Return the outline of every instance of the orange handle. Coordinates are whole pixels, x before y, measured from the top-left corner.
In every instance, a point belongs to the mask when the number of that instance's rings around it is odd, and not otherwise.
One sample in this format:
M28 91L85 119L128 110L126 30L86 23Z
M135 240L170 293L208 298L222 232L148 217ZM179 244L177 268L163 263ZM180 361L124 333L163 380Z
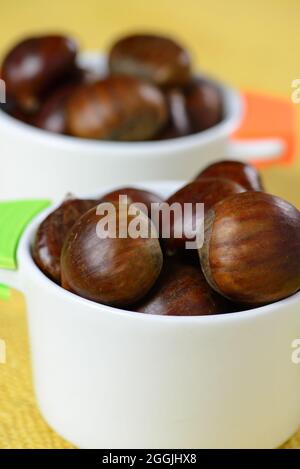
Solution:
M264 166L272 164L291 164L295 156L297 143L296 120L296 112L295 105L290 101L286 99L260 94L253 92L244 92L243 96L245 103L245 113L240 127L232 136L233 142L240 142L252 140L278 139L282 140L284 144L282 153L279 158L269 159L268 161L257 159L251 162L259 166Z

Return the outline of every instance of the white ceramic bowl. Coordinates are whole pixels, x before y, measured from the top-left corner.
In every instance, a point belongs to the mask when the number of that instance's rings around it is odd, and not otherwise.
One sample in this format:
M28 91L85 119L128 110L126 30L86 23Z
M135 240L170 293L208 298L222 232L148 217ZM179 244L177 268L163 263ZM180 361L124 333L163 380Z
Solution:
M292 362L292 343L300 334L300 293L277 303L244 312L212 316L176 317L155 316L120 310L89 301L64 290L45 277L32 260L30 246L37 227L49 210L34 219L23 235L17 253L19 268L17 272L0 272L0 280L21 289L25 294L27 305L35 388L40 408L47 422L58 432L79 447L90 448L275 448L295 432L300 423L300 366ZM143 183L143 187L166 196L179 187L180 183Z
M58 200L68 192L91 192L104 185L130 184L142 180L190 179L205 166L214 161L226 157L248 160L252 157L270 157L280 153L283 144L275 139L245 142L239 144L230 142L229 138L232 132L237 129L241 121L243 110L243 104L240 94L226 85L218 83L222 92L225 110L225 116L222 122L211 128L198 134L171 140L151 142L136 142L132 143L120 142L95 141L53 134L25 124L11 117L0 110L0 148L1 162L0 185L0 199L38 197L42 194L54 200ZM105 74L106 70L106 58L97 54L91 53L80 56L80 64Z

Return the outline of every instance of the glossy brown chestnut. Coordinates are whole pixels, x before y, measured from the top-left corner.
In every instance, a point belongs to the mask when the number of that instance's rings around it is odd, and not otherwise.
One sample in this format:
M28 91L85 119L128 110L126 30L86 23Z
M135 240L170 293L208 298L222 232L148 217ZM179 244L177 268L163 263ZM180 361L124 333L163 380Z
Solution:
M20 42L8 52L4 60L2 70L3 79L5 80L8 93L15 98L19 106L28 111L34 111L37 109L40 96L50 88L74 67L77 50L77 46L72 39L58 35L51 35L47 36L40 36L28 38Z
M97 204L97 200L68 199L61 204L58 208L48 215L44 221L40 225L36 234L32 249L32 254L36 263L43 272L55 282L60 283L61 278L60 259L62 245L69 230L82 214Z
M165 94L167 100L169 115L169 120L167 126L160 133L157 137L157 139L177 138L183 136L187 135L191 133L191 128L189 119L186 108L185 97L182 91L177 88L172 88L174 89L167 90Z
M180 189L166 201L170 205L176 203L180 203L184 217L171 216L170 233L170 238L165 240L168 250L173 251L184 248L186 241L191 241L195 239L194 234L196 227L196 204L200 203L204 204L204 213L206 213L213 205L227 197L237 193L243 192L245 189L238 184L229 180L218 178L201 178L188 184ZM184 204L192 203L192 211L188 211L184 212ZM181 237L176 237L176 231L184 235Z
M75 136L86 138L98 139L131 141L144 140L152 137L164 126L167 120L167 109L164 96L155 86L131 77L121 76L114 76L92 84L79 87L69 99L67 110L69 132Z
M210 165L202 171L195 179L206 177L219 177L229 179L243 186L247 190L261 191L264 190L263 184L259 173L254 166L242 162L229 160L222 160L217 162Z
M32 115L29 114L24 112L20 109L19 109L14 100L7 98L6 103L4 103L0 105L0 109L12 117L13 117L19 121L32 125Z
M86 69L80 68L79 66L75 65L59 84L52 89L48 91L41 101L39 110L32 119L32 125L51 132L62 134L67 134L67 113L66 108L68 99L79 85L93 83L99 80L99 73Z
M67 127L66 108L68 99L74 91L77 85L70 85L68 86L60 87L53 92L44 100L38 113L34 117L32 122L36 127L52 132L62 134L67 134Z
M180 86L184 85L190 80L191 72L191 66L190 57L187 51L180 45L172 39L165 37L148 34L137 35L123 37L113 45L109 54L109 65L112 74L125 74L138 77L154 83L159 86Z
M117 220L117 227L125 212L127 216L127 222L123 219L123 227L128 230L135 217L129 213L127 204L111 204L115 207L116 215L110 211L105 215L98 215L96 209L94 208L85 213L71 229L64 244L61 257L62 283L63 287L85 298L98 302L114 306L125 307L141 299L150 289L159 276L162 267L163 259L161 248L157 237L120 237L120 230L116 230L117 237L113 237L113 232L109 229L106 237L99 235L99 222L104 222L108 226ZM155 230L150 220L144 213L140 211L139 223L145 227L148 233L150 229Z
M216 204L207 215L205 219L205 241L200 253L202 268L207 280L215 290L233 301L253 305L258 305L276 301L295 293L300 287L300 214L298 210L287 202L277 197L261 192L250 192L234 195Z
M1 101L0 105L0 109L4 112L8 114L10 114L15 110L16 106L15 100L10 96L6 93L5 100L6 101L2 103ZM1 79L1 74L0 77Z
M130 187L123 187L118 189L104 195L101 199L101 201L119 203L119 196L123 195L127 196L127 204L143 204L146 206L147 212L146 214L150 217L152 204L159 204L163 201L159 196L149 191L144 190Z
M1 102L0 105L0 110L21 121L26 122L26 123L30 121L31 117L31 116L19 109L15 100L12 96L10 96L6 88L5 93L5 102ZM0 78L3 79L2 70L1 68L0 71Z
M200 78L195 80L186 88L186 108L189 119L192 132L193 133L205 130L219 123L223 117L223 107L222 96L219 89L211 82Z
M229 311L229 301L217 294L207 283L199 265L197 266L186 264L172 258L167 258L161 275L153 288L143 301L136 306L135 310L143 313L161 315L186 316L195 316L225 313Z

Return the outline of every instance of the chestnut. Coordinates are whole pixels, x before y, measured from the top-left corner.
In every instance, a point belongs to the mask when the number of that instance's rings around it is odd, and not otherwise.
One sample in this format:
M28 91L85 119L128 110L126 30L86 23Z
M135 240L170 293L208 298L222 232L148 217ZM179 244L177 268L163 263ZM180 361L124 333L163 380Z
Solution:
M127 204L115 204L109 203L110 210L105 209L108 204L101 204L85 213L71 229L64 243L61 256L62 286L67 289L87 299L117 307L125 307L140 300L150 289L159 276L163 262L163 256L157 236L150 235L155 229L149 218L141 211L139 211L139 223L147 232L148 236L130 236L130 225L135 219L135 215L132 215ZM102 222L109 230L104 233L100 227ZM98 213L101 205L107 214ZM117 225L115 234L112 227ZM119 226L123 227L121 232Z
M71 135L85 138L113 140L135 141L149 139L159 131L165 124L167 120L167 109L165 100L163 95L155 86L131 77L121 76L115 76L90 84L79 86L68 100L67 115L68 129Z
M214 204L227 197L245 190L242 186L230 180L218 178L200 178L188 184L180 189L167 200L167 204L171 205L175 203L179 203L182 209L181 215L178 219L176 212L171 212L170 237L166 241L167 249L172 252L178 249L184 249L186 241L192 241L196 238L193 235L196 229L196 203L204 203L204 212L207 212ZM184 211L184 203L192 204L192 211ZM182 233L182 237L176 237L176 232Z
M74 65L77 51L77 47L74 41L67 37L59 35L49 35L45 36L30 37L20 42L10 50L4 59L2 69L2 75L6 85L7 91L17 102L20 107L27 111L35 111L38 106L39 98L60 79L71 70Z
M34 116L32 119L32 125L51 132L62 134L67 134L67 114L66 110L68 99L79 85L84 84L92 83L99 80L99 73L94 72L87 69L80 68L76 64L57 86L47 92L47 94L41 102L39 111Z
M211 82L201 78L193 80L187 88L185 93L186 99L186 109L189 119L192 133L194 133L205 130L219 123L223 117L223 105L221 92L218 87Z
M206 177L219 177L229 179L243 186L246 190L263 191L264 189L262 181L259 173L254 166L249 164L238 161L228 160L222 160L217 162L210 165L200 172L196 179Z
M170 38L149 34L136 34L121 38L112 47L109 53L109 66L112 74L124 74L138 77L154 83L159 86L183 86L189 82L191 75L191 63L189 54L182 46Z
M31 117L31 116L19 109L16 102L14 98L7 93L7 91L6 90L5 97L5 102L0 103L0 109L7 114L8 114L16 119L26 123L30 123ZM2 76L2 70L0 70L0 78L3 79Z
M97 204L97 200L72 199L68 199L61 204L58 208L48 215L38 228L32 248L33 259L42 271L55 282L60 283L61 278L60 259L61 251L64 240L69 230L82 214Z
M67 134L67 126L66 111L67 101L70 96L74 92L75 86L70 85L60 87L50 94L48 96L44 101L38 113L33 117L32 122L36 127L52 132L62 134Z
M159 196L149 191L130 187L122 187L104 195L101 199L101 202L110 202L119 203L119 196L122 195L127 196L128 204L143 204L146 206L147 212L146 214L150 217L151 214L152 204L159 204L163 201Z
M260 305L277 301L295 293L300 287L300 213L295 207L278 197L262 192L249 191L226 198L214 206L205 217L205 240L203 246L199 251L203 271L208 282L216 291L233 301L253 305Z
M172 88L174 89L167 90L165 94L167 100L169 116L168 123L167 125L156 137L157 140L176 138L187 135L191 133L189 118L186 111L185 98L184 94L181 90L177 88Z
M6 93L5 100L5 102L0 103L0 109L4 112L8 114L11 114L16 108L16 104L13 98Z
M9 100L8 99L6 103L0 105L0 109L12 117L18 120L27 124L32 125L32 116L24 112L16 106L15 102Z
M153 288L147 296L135 308L136 311L149 314L181 316L187 316L216 314L229 312L229 301L222 297L213 290L206 281L199 265L197 266L186 264L177 259L167 258L165 262L163 270L158 280Z
M118 198L121 196L127 196L127 204L141 204L145 205L145 212L148 217L153 221L160 236L160 219L161 218L157 218L157 212L159 217L159 211L160 205L163 201L159 196L149 191L144 190L130 187L123 187L106 194L101 198L101 202L108 202L119 203L120 199Z

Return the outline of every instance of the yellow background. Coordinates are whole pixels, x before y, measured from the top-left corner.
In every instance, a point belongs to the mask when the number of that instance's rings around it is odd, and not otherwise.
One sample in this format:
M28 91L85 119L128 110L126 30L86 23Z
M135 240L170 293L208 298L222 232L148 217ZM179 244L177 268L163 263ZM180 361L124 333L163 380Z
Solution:
M65 31L75 36L83 49L104 49L117 36L131 30L154 30L178 36L193 53L194 61L198 66L237 87L255 90L261 90L289 98L291 94L291 81L300 77L300 39L299 32L300 0L152 0L84 0L11 0L1 2L0 56L21 36L38 32ZM0 448L62 448L70 446L52 432L43 421L35 405L31 383L25 315L25 306L21 294L14 292L10 302L0 302L0 338L7 341L7 365L0 365ZM264 170L263 173L268 190L284 197L300 207L300 164L298 159L294 167L280 167ZM300 433L288 443L288 447L300 447ZM296 107L299 115L300 103ZM300 125L297 131L300 138Z

